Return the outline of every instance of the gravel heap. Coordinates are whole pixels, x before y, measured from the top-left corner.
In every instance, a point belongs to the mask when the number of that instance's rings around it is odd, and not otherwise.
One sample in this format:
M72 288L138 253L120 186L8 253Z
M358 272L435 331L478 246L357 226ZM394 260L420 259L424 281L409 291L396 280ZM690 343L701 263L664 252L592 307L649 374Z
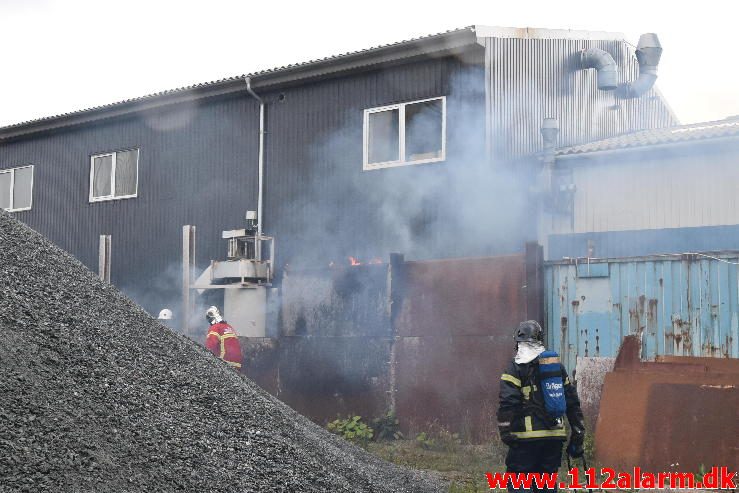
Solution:
M177 491L210 492L441 492L446 488L432 475L393 466L323 430L220 362L198 344L163 327L113 287L103 283L76 260L0 210L0 491L109 492Z

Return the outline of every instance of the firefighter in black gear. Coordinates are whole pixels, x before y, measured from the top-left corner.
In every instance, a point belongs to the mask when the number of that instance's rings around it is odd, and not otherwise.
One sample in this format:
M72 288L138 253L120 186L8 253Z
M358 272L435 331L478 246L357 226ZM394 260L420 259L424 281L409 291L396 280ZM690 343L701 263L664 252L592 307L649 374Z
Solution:
M538 377L539 354L545 351L541 326L535 321L527 321L521 323L516 331L517 354L501 377L499 407L497 415L500 438L510 448L506 457L506 471L516 473L552 473L558 471L561 463L562 447L567 438L567 433L562 418L552 418L547 414ZM585 433L584 420L575 386L570 382L564 367L560 365L566 403L566 413L571 429L571 438L567 450L570 456L580 458L583 454L583 445ZM508 491L515 491L509 483Z

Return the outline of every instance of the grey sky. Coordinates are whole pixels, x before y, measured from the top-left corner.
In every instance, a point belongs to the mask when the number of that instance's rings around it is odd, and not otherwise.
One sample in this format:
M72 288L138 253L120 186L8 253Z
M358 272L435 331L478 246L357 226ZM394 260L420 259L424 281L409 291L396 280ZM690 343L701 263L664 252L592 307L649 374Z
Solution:
M163 90L393 42L473 24L500 26L598 30L623 32L634 45L642 32L658 32L664 51L657 84L683 123L713 120L739 114L739 98L736 93L739 68L734 62L737 9L734 2L707 0L689 3L623 0L611 4L589 1L422 1L374 0L370 2L344 1L261 2L212 0L199 2L142 0L0 0L0 44L2 48L2 76L0 80L0 126L108 103Z

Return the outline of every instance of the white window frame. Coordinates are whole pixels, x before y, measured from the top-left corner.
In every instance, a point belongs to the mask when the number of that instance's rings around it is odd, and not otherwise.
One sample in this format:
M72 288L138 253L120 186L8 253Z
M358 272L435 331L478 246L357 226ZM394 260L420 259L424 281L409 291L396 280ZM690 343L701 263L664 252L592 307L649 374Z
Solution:
M12 168L4 169L0 169L0 174L9 173L11 174L10 201L11 207L3 210L10 212L14 212L27 211L32 209L33 203L33 194L34 178L35 172L34 165L25 165ZM25 169L27 168L31 168L31 203L28 207L22 208L11 208L14 202L15 180L15 171L21 169Z
M91 155L90 160L89 187L89 203L97 202L117 200L132 198L136 198L138 193L139 171L140 148L134 147ZM133 194L118 196L115 195L115 177L117 154L120 152L126 152L129 151L136 151L136 182L135 191ZM96 197L93 196L94 172L94 159L112 155L111 182L111 195Z
M363 125L363 171L403 166L422 164L444 161L446 157L446 96L440 96L379 107L364 110ZM409 161L405 161L405 107L412 104L421 103L435 100L442 100L442 106L441 154L439 157ZM376 163L369 163L369 118L370 114L393 110L399 110L399 160Z

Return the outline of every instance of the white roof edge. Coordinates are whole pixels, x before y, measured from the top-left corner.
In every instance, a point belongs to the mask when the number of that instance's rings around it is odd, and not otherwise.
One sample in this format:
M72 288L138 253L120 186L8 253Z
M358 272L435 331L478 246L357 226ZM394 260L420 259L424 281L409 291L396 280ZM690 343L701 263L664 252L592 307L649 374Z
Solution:
M476 25L472 28L479 38L508 38L531 39L551 39L604 40L625 41L624 33L616 32L577 30L555 29L526 27L522 28L491 26Z

